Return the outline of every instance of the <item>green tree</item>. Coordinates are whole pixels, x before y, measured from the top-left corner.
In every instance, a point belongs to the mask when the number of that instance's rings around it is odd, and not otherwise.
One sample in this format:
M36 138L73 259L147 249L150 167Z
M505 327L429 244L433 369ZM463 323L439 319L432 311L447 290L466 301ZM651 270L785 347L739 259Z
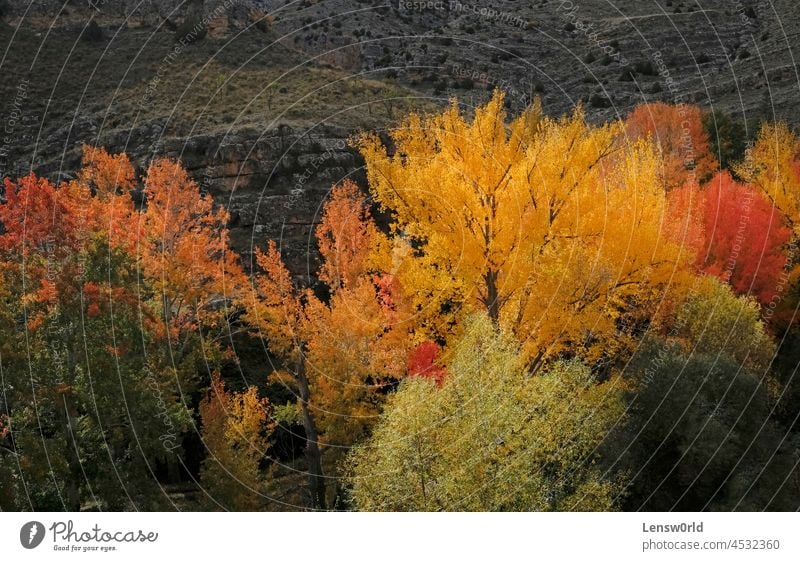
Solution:
M701 347L692 353L662 341L649 341L637 355L627 372L633 391L630 396L629 421L607 439L605 455L612 470L627 474L631 481L626 489L624 506L625 510L684 511L717 510L794 510L800 502L800 487L796 467L798 439L791 436L784 441L787 432L771 418L773 404L763 377L725 354L706 353Z
M101 150L87 149L77 180L57 185L33 175L5 184L5 203L0 205L0 311L3 427L0 436L0 471L12 471L12 501L19 509L76 510L89 506L104 509L156 509L169 503L156 475L178 465L184 431L192 424L191 413L181 396L187 389L178 376L202 353L197 342L186 344L178 357L164 340L153 276L143 272L142 260L135 251L143 239L135 225L141 222L128 192L134 187L134 171L126 156L110 156Z
M747 142L746 130L742 122L733 118L722 110L714 110L703 114L702 119L703 128L710 141L710 153L719 160L721 169L732 170L734 164L738 162L743 158Z
M468 319L463 337L456 343L441 387L427 377L407 377L390 400L370 440L354 448L348 459L348 477L356 507L363 510L489 510L613 510L617 485L600 474L593 466L594 451L611 427L623 414L617 383L598 384L587 367L578 362L555 362L541 375L527 377L518 345L482 314Z
M681 340L688 350L694 350L707 354L726 355L752 369L763 373L768 369L775 352L775 345L771 337L767 332L761 318L761 309L753 297L737 296L729 285L710 276L702 279L695 291L690 294L678 313L675 333Z
M76 510L87 505L106 510L159 509L169 504L155 474L161 467L178 461L182 435L191 423L191 415L185 405L177 399L178 389L168 371L154 365L165 363L165 357L147 353L153 338L142 327L136 291L139 284L135 263L121 251L110 248L102 236L74 255L81 263L82 274L73 277L75 261L51 261L47 268L54 281L42 280L42 286L33 294L26 294L19 271L7 270L4 281L16 298L6 301L7 310L20 321L17 328L3 332L6 344L15 350L3 357L3 388L8 418L7 453L0 455L0 462L15 473L15 509ZM30 255L32 262L42 256ZM34 286L40 284L27 277Z

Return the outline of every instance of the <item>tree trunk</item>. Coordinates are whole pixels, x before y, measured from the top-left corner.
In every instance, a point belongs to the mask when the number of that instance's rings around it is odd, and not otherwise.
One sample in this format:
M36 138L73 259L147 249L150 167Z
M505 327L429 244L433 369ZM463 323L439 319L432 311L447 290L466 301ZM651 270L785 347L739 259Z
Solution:
M536 375L543 363L544 355L544 351L540 350L532 360L528 366L528 370L527 377L530 378Z
M497 281L498 273L490 269L485 273L484 278L486 289L484 304L486 306L489 317L494 325L499 325L499 320L500 304L497 286Z
M63 402L63 422L65 442L65 453L69 470L68 480L66 483L66 508L71 512L79 512L81 507L80 492L80 483L83 477L83 473L80 464L76 448L77 444L77 438L74 432L76 417L73 413L68 397L66 394L62 394Z
M306 448L305 453L308 465L309 482L315 508L326 510L326 498L325 481L321 461L321 454L318 441L318 435L314 419L309 404L310 393L308 382L305 372L305 359L301 357L295 375L299 388L300 400L303 416L303 420L306 437Z
M65 453L70 477L66 483L66 508L72 512L79 512L81 507L80 484L84 477L77 448L78 437L75 433L78 416L72 396L77 367L77 358L72 345L65 345L66 363L65 379L62 387L63 415L62 419L65 439ZM72 343L73 337L66 338ZM69 331L74 334L74 329Z

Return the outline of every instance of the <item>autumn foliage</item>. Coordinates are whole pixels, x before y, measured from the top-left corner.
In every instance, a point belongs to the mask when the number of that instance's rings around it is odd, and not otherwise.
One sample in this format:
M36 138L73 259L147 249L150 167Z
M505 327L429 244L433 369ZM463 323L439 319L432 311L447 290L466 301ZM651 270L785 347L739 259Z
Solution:
M271 351L283 359L289 373L288 380L296 389L307 437L307 454L314 467L316 504L323 507L326 502L319 445L348 446L358 439L377 416L389 385L403 375L407 328L403 324L403 305L396 286L388 277L376 275L381 258L382 236L370 219L364 198L355 185L348 182L333 189L316 233L322 261L318 278L327 288L329 296L324 302L311 290L296 288L275 244L271 241L266 252L257 251L256 258L260 271L254 277L254 291L245 302L248 311L245 319L268 344Z
M227 390L219 372L212 374L210 390L198 406L202 424L202 437L208 452L201 474L201 481L215 506L235 510L256 510L263 502L263 478L260 467L269 447L269 435L276 425L270 417L271 408L268 399L258 397L256 388L252 386L243 392L232 392Z
M57 184L35 175L5 180L0 209L0 370L4 379L0 428L0 508L154 510L175 507L169 485L195 486L202 508L248 510L290 506L307 509L496 509L585 510L702 504L704 490L679 488L699 467L712 461L719 471L700 479L724 489L724 506L744 500L743 481L755 472L771 474L746 506L766 509L777 480L797 485L785 439L771 411L795 419L798 407L781 397L795 395L787 365L790 345L777 345L774 309L781 307L781 334L800 333L792 308L800 298L796 255L800 221L800 141L787 126L767 124L731 174L717 170L698 107L657 103L639 107L625 120L595 125L581 109L560 118L546 116L538 102L517 116L507 115L503 95L468 113L455 102L438 114L410 114L385 137L367 133L354 140L365 161L368 188L345 181L332 187L313 231L312 272L300 278L287 264L285 250L274 240L257 240L249 270L231 246L228 212L203 191L179 161L156 157L140 175L126 156L87 146L74 179ZM701 398L684 419L671 417L692 394ZM642 457L656 462L630 481L636 497L624 489ZM658 413L667 385L682 393L669 399L669 415ZM702 439L708 423L715 449L689 449ZM670 479L671 490L651 489L648 478ZM760 440L753 446L728 440L723 433ZM719 404L726 417L707 416ZM767 470L762 458L779 459ZM684 364L690 378L676 377Z
M800 212L800 152L800 140L784 122L775 124L765 124L760 131L754 144L746 152L745 159L736 168L738 175L758 189L776 208L782 212L797 235Z
M468 119L453 105L439 116L412 115L392 133L397 150L392 157L376 136L365 136L361 142L371 188L377 201L396 218L394 243L407 249L396 257L395 273L417 310L419 337L446 340L456 335L463 314L484 309L495 322L514 333L534 365L565 352L596 358L606 351L629 343L618 331L618 322L629 312L631 300L657 298L675 269L682 270L688 258L674 242L661 235L660 226L666 207L666 196L658 175L660 159L653 146L642 140L626 141L619 124L596 126L587 123L582 112L556 120L544 116L537 105L507 123L500 93Z
M700 107L683 104L673 105L661 102L641 104L634 109L625 121L625 134L633 138L643 138L652 140L658 148L662 156L659 175L666 190L670 190L682 186L687 182L692 183L704 182L717 170L719 166L711 151L709 137L703 126L702 115Z
M214 210L210 198L203 197L181 166L168 160L155 160L145 178L146 209L136 210L131 194L137 183L133 168L126 155L111 155L98 148L85 147L82 168L75 179L58 185L33 175L5 183L4 203L0 205L0 284L3 288L4 350L2 359L15 373L36 372L36 386L15 379L7 389L13 408L9 437L20 460L16 480L36 487L36 504L78 510L83 496L101 497L106 508L159 508L165 495L152 491L158 483L153 477L154 462L172 469L178 464L182 435L191 424L192 413L180 396L204 386L199 364L222 361L228 352L219 337L227 326L225 279L239 274L241 288L244 277L227 245L226 212ZM38 470L51 456L59 460L49 463L55 479ZM16 490L15 501L33 500L21 487ZM122 478L130 484L121 492L115 485ZM43 431L47 438L31 438Z
M699 257L702 269L729 283L738 293L754 295L762 304L768 303L775 294L778 279L787 262L785 251L791 232L784 224L784 217L762 194L751 186L734 181L726 171L717 175L707 184L705 192L705 220L706 244Z
M443 383L446 372L445 368L436 364L436 361L439 357L441 349L437 344L431 341L424 341L415 347L412 351L409 356L407 368L408 376L414 376L427 378L433 380L439 387Z
M686 251L694 255L697 270L713 275L730 284L738 293L752 295L764 305L775 296L777 280L787 264L786 250L792 231L787 227L785 218L761 193L752 186L735 181L728 172L720 172L701 188L695 184L687 185L670 192L670 226L667 235L683 244Z

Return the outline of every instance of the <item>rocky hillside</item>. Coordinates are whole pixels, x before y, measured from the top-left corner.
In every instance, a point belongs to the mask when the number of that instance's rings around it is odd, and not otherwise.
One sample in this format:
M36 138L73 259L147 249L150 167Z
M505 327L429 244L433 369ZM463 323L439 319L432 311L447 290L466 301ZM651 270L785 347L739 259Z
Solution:
M625 114L635 105L647 100L688 101L724 110L753 125L765 117L798 121L798 77L791 48L798 45L799 17L793 0L623 0L618 2L563 0L422 1L332 0L317 2L308 1L297 3L269 2L269 10L276 18L275 28L305 51L320 57L347 59L351 69L392 80L440 100L456 95L467 103L480 100L494 87L506 89L514 104L524 104L533 95L540 95L547 110L561 114L580 100L593 108L592 114L601 120Z
M431 110L456 95L466 106L485 100L493 88L505 89L510 110L517 110L538 94L548 112L561 113L582 101L597 120L625 114L632 106L647 100L688 101L723 110L755 127L763 117L800 121L797 99L799 79L791 48L798 44L798 13L792 0L620 0L611 4L603 0L485 0L478 2L438 0L305 0L290 2L271 0L71 0L0 0L0 41L2 45L0 110L4 131L0 147L2 175L20 175L32 169L53 177L70 177L78 165L81 142L127 151L141 168L155 155L179 156L203 186L232 211L235 243L245 253L268 238L283 238L295 273L306 272L309 234L329 184L351 175L360 181L358 156L345 141L359 130L386 128L411 108Z

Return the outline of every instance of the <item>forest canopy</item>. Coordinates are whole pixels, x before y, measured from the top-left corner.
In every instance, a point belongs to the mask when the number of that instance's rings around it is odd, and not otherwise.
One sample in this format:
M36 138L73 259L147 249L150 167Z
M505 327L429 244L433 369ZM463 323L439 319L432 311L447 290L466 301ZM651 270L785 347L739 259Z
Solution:
M365 161L366 185L345 181L333 185L313 232L313 270L304 277L292 269L278 240L259 239L252 257L231 249L228 212L201 189L179 161L156 157L140 175L127 156L87 145L76 177L57 183L36 175L5 179L0 212L0 508L4 510L273 510L277 509L440 510L795 510L800 503L797 360L800 277L796 252L800 227L800 139L783 123L767 123L744 153L716 151L739 140L709 136L707 115L699 107L645 103L625 120L593 125L582 108L559 118L546 115L538 103L511 117L499 92L485 105L467 112L455 101L440 113L407 115L387 136L366 133L352 140Z

